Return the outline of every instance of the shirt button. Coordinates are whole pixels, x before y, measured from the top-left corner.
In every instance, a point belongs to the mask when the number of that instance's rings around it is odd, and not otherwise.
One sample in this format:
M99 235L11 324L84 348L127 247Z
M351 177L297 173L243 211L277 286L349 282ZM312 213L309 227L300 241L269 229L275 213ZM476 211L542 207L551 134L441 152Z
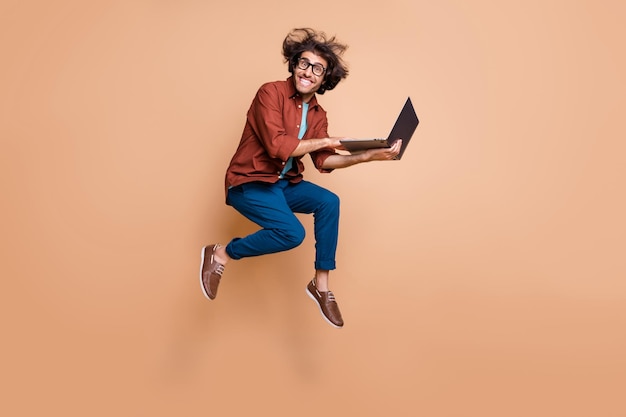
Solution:
M298 108L302 108L302 105L298 105Z
M295 126L298 128L300 128L300 125Z
M282 165L285 165L285 162L282 162Z

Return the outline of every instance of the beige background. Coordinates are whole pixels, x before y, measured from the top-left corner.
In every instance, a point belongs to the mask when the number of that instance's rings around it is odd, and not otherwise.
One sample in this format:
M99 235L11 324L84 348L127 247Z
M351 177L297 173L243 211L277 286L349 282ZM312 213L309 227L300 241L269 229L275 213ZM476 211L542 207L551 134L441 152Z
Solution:
M10 416L256 416L561 416L624 416L626 377L626 235L624 181L626 85L624 48L626 7L623 1L460 1L387 0L379 4L356 1L152 1L4 0L0 6L0 110L2 217L1 304L2 337L0 414ZM342 195L342 219L338 265L332 283L348 324L339 332L325 324L303 290L312 273L312 218L301 217L309 233L305 244L291 252L230 264L217 300L209 302L201 295L197 275L201 245L255 231L255 227L223 203L223 173L238 141L248 106L259 84L288 76L279 51L286 32L299 25L320 28L349 44L350 78L319 100L328 109L332 134L351 136L386 134L407 94L412 97L422 123L402 162L372 163L322 176L308 163L307 177Z

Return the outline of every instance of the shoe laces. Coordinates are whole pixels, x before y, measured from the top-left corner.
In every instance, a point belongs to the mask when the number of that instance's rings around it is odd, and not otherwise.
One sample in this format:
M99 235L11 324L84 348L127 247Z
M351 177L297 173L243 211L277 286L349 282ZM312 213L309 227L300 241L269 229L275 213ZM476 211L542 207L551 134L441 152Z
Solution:
M328 291L328 301L335 301L335 297L332 291Z
M215 271L218 275L222 276L222 275L224 271L224 265L220 264L217 264Z

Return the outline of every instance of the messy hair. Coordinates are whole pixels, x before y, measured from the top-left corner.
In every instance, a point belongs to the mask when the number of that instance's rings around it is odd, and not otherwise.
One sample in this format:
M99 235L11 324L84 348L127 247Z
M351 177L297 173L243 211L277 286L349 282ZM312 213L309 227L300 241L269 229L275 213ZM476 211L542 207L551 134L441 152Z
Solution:
M295 28L286 37L283 42L283 54L285 61L289 63L289 72L293 74L295 66L302 53L307 51L315 53L326 60L328 64L324 79L317 93L322 95L327 90L331 90L343 79L347 77L348 73L348 69L341 57L348 46L337 42L335 36L327 37L325 33L308 28Z

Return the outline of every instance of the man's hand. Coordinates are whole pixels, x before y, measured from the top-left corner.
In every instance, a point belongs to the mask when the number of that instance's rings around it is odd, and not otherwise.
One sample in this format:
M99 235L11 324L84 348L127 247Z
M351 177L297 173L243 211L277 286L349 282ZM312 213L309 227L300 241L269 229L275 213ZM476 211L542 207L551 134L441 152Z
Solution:
M330 140L330 144L329 146L337 150L346 150L344 146L341 144L341 140L346 138L342 137L330 137L329 140Z
M370 149L365 152L368 161L373 161L392 160L396 158L399 154L401 149L402 141L401 139L397 139L390 148L382 148Z

